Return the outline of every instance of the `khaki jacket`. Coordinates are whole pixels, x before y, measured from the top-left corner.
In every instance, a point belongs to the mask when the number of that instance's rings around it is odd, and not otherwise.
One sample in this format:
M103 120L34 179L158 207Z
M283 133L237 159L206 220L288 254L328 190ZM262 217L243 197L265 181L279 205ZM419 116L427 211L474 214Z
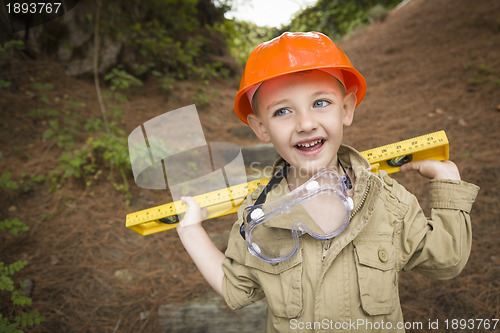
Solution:
M248 196L238 213L238 219L234 225L230 237L223 268L225 275L223 286L224 299L230 308L239 309L265 297L268 305L266 332L404 332L403 320L398 291L399 271L404 270L414 270L433 278L446 279L458 275L467 262L471 247L471 224L469 214L479 188L474 185L461 181L433 180L430 185L431 217L426 219L415 197L387 175L381 177L370 172L370 164L357 152L348 146L341 146L339 156L343 164L351 166L355 175L354 204L350 223L343 233L332 240L317 240L307 234L301 237L299 250L291 259L277 264L267 263L254 256L248 251L246 242L239 233L243 209L255 201L262 188ZM266 198L270 201L280 193L289 193L287 183L284 179ZM309 216L299 216L303 219Z

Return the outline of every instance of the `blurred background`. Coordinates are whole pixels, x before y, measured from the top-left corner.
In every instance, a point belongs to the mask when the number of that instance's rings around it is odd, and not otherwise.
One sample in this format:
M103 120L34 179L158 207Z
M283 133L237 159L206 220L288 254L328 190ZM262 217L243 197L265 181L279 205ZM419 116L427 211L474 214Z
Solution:
M60 16L15 12L13 2L2 3L0 19L0 331L51 332L230 332L261 331L265 318L263 304L246 311L231 312L211 291L184 250L174 230L143 237L124 227L126 214L170 202L170 192L141 189L134 183L128 153L127 136L135 127L168 111L195 103L207 141L229 141L243 148L259 145L258 139L233 113L233 103L246 58L257 45L286 31L322 31L342 47L356 68L365 76L368 86L366 97L356 110L354 124L344 132L344 141L360 151L444 129L450 142L450 158L458 165L463 179L482 187L472 211L473 249L467 266L457 278L438 282L411 272L401 273L400 296L406 322L440 321L440 331L486 332L493 329L493 319L500 318L499 196L500 108L500 1L493 0L466 1L322 0L313 1L177 0L100 0L62 1ZM397 174L393 176L418 197L425 211L429 213L428 182L414 174ZM216 245L224 251L235 214L204 223ZM461 327L445 330L445 319L490 319L491 327Z

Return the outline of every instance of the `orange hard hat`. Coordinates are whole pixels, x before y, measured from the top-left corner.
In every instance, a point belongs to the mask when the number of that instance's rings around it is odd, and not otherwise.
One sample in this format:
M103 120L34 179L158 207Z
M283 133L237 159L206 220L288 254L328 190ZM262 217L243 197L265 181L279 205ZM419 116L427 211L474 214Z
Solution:
M336 46L332 40L322 33L314 32L286 32L282 35L260 45L251 53L247 61L240 83L239 90L236 96L234 106L235 114L246 124L248 115L253 112L247 93L264 81L286 74L308 70L321 69L327 72L341 71L342 78L337 77L343 83L347 90L352 87L357 87L357 106L364 97L366 90L366 83L363 77L353 66L341 49Z

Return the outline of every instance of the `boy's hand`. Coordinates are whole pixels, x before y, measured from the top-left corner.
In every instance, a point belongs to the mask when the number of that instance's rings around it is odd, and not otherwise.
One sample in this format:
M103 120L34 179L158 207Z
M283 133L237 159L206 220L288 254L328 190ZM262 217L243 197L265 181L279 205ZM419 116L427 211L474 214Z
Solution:
M201 222L206 219L207 214L206 209L201 209L196 201L191 197L180 197L181 201L182 201L188 205L188 208L182 220L178 223L177 230L179 231L184 228L192 226L197 226L201 225Z
M438 179L461 180L460 176L459 171L456 165L452 162L448 160L444 161L428 160L423 160L419 161L411 162L401 166L401 171L405 172L412 171L417 171L423 176L430 179Z

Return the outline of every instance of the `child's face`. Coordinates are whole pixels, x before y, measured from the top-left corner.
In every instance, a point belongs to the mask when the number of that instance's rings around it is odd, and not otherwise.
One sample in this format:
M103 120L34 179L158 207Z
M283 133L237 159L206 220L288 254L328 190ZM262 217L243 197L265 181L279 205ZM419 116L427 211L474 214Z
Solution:
M260 87L254 97L254 105L257 110L257 114L248 115L248 122L259 138L265 142L272 142L277 152L301 174L310 176L325 167L336 167L337 161L337 152L341 143L343 134L343 126L349 126L352 121L356 99L354 94L345 94L344 88L333 76L318 70L285 75L266 81Z

